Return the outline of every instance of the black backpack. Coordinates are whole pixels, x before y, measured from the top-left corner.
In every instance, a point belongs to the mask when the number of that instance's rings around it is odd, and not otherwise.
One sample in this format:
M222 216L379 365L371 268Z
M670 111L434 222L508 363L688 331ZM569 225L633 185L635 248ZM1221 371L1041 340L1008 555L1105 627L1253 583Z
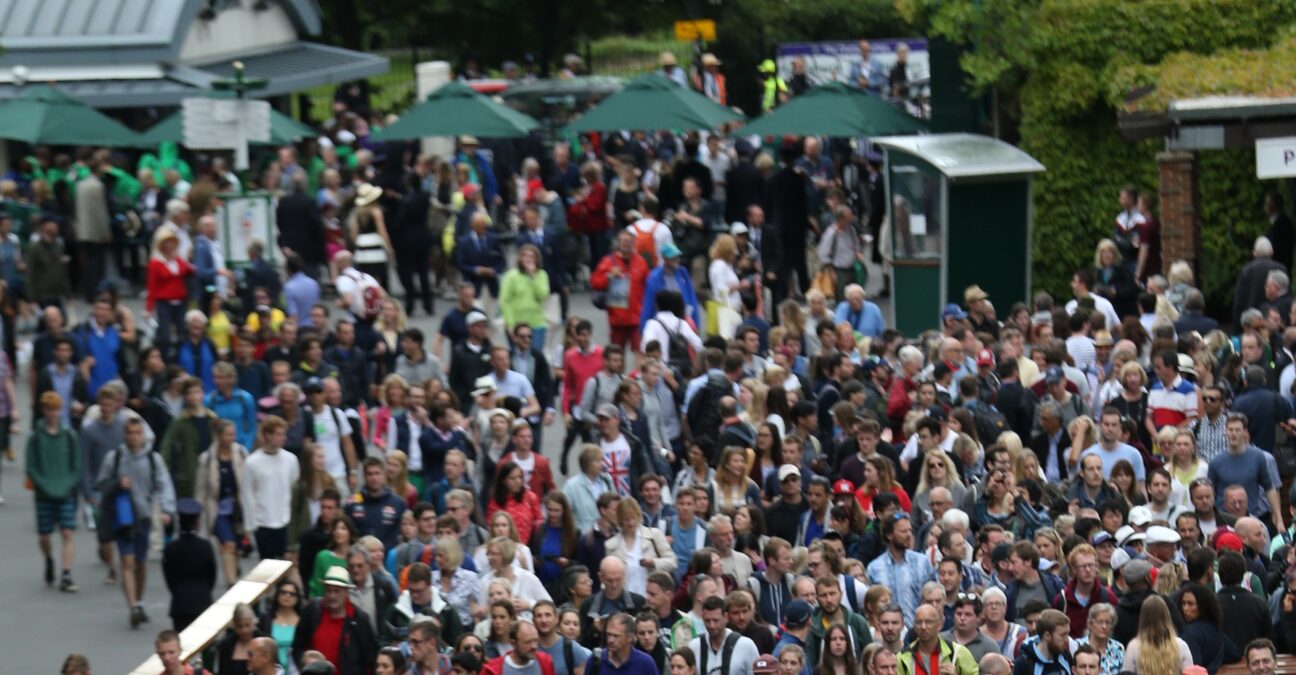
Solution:
M979 440L985 445L993 444L1000 434L1011 429L1004 414L994 406L981 402L974 402L965 406L972 414Z
M730 630L723 643L721 653L722 657L721 674L726 675L730 674L731 656L741 635L735 631ZM697 655L699 662L699 674L708 675L707 663L710 650L706 642L708 638L705 633L698 638L700 642L699 649L701 653Z
M692 360L688 343L681 333L671 331L661 319L654 317L652 320L657 322L667 332L668 338L667 344L663 346L667 361L683 378L692 378Z
M718 439L723 420L720 414L720 400L724 397L733 395L732 385L725 375L712 375L694 396L687 408L687 418L693 439L708 439L713 443Z

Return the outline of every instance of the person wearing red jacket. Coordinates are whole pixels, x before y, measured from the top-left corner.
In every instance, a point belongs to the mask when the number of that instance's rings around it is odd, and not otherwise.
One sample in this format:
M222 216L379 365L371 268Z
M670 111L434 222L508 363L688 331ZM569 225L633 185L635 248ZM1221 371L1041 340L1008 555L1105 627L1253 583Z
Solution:
M911 409L916 398L917 384L917 375L922 368L922 352L916 347L908 345L901 348L898 355L901 369L892 379L888 393L887 416L895 433L899 434L906 413Z
M580 421L575 419L574 407L580 404L586 383L592 380L603 366L603 350L601 346L592 345L592 325L587 319L577 319L574 331L574 345L565 350L561 366L563 377L561 400L561 410L567 431L563 444L560 465L560 470L564 476L569 475L569 453L574 442L582 438Z
M534 434L530 424L524 419L514 420L512 431L512 450L501 458L501 465L508 462L515 463L522 468L531 492L540 498L556 488L549 460L539 453L533 451L534 443Z
M604 294L610 329L610 344L622 345L627 351L633 351L638 344L638 331L647 278L650 272L647 263L642 256L635 252L635 240L633 235L623 230L618 234L616 251L603 258L598 264L591 276L591 288Z
M528 542L533 528L543 520L539 497L527 486L523 468L514 462L508 461L500 464L496 474L492 494L487 506L487 516L488 522L498 511L506 511L513 519L521 542Z
M568 209L567 220L570 230L575 233L588 235L590 246L591 260L601 260L608 252L608 238L611 225L608 210L608 189L602 178L601 168L597 162L588 162L582 166L580 173L583 183L581 190L573 196L573 201Z
M1075 546L1066 558L1072 578L1051 601L1053 608L1062 611L1069 618L1071 638L1081 638L1088 629L1089 608L1099 603L1106 603L1114 607L1118 604L1115 593L1110 587L1103 585L1098 575L1098 564L1096 550L1089 544L1082 543Z
M555 669L552 658L546 653L539 650L539 634L534 625L528 620L520 620L513 623L508 634L512 649L509 653L486 662L480 671L484 675L503 675L506 669L504 660L509 659L509 668L517 670L529 670L533 661L538 662L541 675L555 675Z
M146 312L157 320L157 330L154 342L165 349L178 342L185 331L184 316L189 295L188 278L195 273L195 269L189 261L177 255L180 238L173 230L162 229L155 245L155 251L147 266L146 289Z

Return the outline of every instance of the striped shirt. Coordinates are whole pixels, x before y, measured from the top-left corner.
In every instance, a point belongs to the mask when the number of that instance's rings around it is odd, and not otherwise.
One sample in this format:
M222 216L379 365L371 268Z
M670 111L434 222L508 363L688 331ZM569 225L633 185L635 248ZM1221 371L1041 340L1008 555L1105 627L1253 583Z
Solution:
M1198 415L1198 399L1196 386L1181 377L1177 377L1168 387L1160 380L1155 381L1149 391L1148 412L1156 429L1160 429L1166 426L1176 426L1185 421L1195 419Z

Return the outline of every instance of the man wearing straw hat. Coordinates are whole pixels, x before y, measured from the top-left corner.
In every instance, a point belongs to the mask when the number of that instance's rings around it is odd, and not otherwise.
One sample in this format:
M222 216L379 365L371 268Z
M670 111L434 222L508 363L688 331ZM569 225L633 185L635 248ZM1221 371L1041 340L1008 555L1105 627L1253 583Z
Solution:
M371 672L369 666L376 660L378 645L371 621L364 611L354 606L349 599L349 591L353 586L348 570L340 565L328 569L323 579L324 597L313 601L304 608L293 640L292 650L294 663L299 661L306 650L318 650L331 663L335 665L340 675L361 675Z

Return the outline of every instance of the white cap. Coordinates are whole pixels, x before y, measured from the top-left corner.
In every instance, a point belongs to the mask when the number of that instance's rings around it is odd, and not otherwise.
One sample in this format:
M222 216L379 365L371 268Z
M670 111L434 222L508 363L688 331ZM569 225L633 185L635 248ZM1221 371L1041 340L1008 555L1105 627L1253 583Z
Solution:
M1134 541L1142 541L1146 539L1146 535L1140 532L1136 532L1133 527L1126 525L1118 529L1115 536L1118 546L1122 547Z
M794 476L801 477L801 472L797 466L790 464L785 464L780 466L777 472L777 478L779 483L781 483L789 477Z
M1118 548L1113 551L1110 561L1110 566L1113 571L1118 571L1127 563L1132 559L1126 550Z
M1155 525L1150 527L1146 533L1146 542L1149 544L1178 544L1181 538L1177 532L1169 527Z
M477 323L488 321L488 317L484 313L477 311L473 311L468 314L465 320L465 326L471 326Z
M740 222L734 222L730 228L730 234L735 237L741 235L747 234L751 231L746 225Z
M1145 505L1134 506L1129 512L1128 519L1129 524L1138 527L1145 526L1152 522L1153 518L1150 509Z

